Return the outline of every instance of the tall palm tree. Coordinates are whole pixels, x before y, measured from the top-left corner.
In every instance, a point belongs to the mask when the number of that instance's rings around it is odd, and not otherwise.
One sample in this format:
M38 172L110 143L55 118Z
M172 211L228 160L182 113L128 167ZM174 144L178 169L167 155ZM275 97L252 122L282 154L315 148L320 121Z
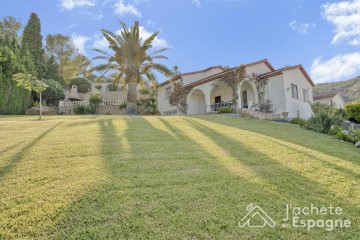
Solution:
M172 72L164 65L153 61L157 59L167 59L167 57L160 54L168 49L166 48L158 49L149 54L148 51L152 49L152 43L158 33L157 31L144 40L140 37L139 24L136 20L134 26L128 29L124 22L119 21L123 28L120 33L116 34L108 30L102 29L102 33L109 43L109 47L112 53L109 53L100 49L93 49L101 54L93 59L101 60L105 60L106 62L93 67L88 71L92 72L97 71L102 73L100 78L109 72L115 72L116 74L114 84L118 84L120 82L124 82L127 86L127 103L126 110L127 114L137 114L137 85L146 82L151 82L152 84L156 84L156 75L154 74L154 70L166 76L171 76Z

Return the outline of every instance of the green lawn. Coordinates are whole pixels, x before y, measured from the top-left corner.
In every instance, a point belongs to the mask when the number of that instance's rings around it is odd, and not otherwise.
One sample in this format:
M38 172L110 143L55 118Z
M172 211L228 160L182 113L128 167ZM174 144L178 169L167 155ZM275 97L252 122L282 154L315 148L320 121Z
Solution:
M359 239L360 207L360 151L347 143L288 124L244 119L232 116L216 116L197 117L131 117L109 116L62 116L44 117L45 121L35 121L36 117L0 117L0 239L189 239ZM351 228L336 228L331 232L319 227L309 230L304 228L282 227L286 204L302 207L311 206L337 206L343 208L343 214L334 216L312 216L313 219L351 219ZM238 223L247 212L246 208L250 203L262 207L275 222L276 226L263 228L239 227ZM301 216L304 220L310 217Z

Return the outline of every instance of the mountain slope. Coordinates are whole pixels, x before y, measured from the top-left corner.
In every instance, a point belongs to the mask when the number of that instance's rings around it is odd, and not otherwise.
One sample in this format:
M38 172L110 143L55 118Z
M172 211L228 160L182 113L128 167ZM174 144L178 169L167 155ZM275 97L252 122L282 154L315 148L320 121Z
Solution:
M360 76L357 77L346 81L345 81L333 83L329 83L319 84L317 85L313 88L314 96L322 94L328 94L326 93L336 92L340 93L345 102L349 102L356 101L360 100Z

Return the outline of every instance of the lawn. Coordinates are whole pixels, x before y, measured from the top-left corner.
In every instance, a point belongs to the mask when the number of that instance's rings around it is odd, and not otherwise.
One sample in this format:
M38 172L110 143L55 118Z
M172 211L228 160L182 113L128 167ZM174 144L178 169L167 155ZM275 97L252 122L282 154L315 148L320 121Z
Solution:
M245 119L236 116L212 116L180 117L62 116L44 117L45 121L35 121L36 117L0 117L0 239L250 239L359 239L360 207L360 151L350 144L289 124ZM319 227L310 229L282 226L286 204L301 207L312 205L342 207L342 215L300 215L300 219L347 219L352 222L349 228L335 228L331 231ZM239 227L238 223L247 213L246 207L250 204L260 206L276 223L274 228L267 226L263 228ZM255 216L250 223L261 223L261 218Z

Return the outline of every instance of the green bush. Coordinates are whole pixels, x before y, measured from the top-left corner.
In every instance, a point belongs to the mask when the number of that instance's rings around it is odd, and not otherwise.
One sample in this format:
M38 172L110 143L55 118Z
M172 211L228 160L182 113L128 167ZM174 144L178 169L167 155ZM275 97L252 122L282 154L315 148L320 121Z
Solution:
M89 92L91 87L90 84L83 84L79 86L78 87L78 92L81 93L87 93Z
M120 105L119 107L120 111L122 109L126 109L127 105L128 104L124 103Z
M73 85L75 85L79 87L81 85L86 84L90 85L91 83L88 79L84 78L75 78L70 81L70 86Z
M353 143L355 143L360 140L359 139L357 136L353 136L347 133L343 132L338 132L340 133L337 133L336 137L337 139Z
M332 126L335 124L335 120L328 114L324 112L319 112L321 113L316 113L312 115L308 121L309 126L308 124L309 129L310 129L316 132L327 134Z
M93 112L93 110L91 106L75 106L73 110L75 114L79 115L86 114L92 114Z
M222 107L217 110L217 114L228 113L233 113L233 109L230 107Z
M48 88L42 92L42 98L50 105L57 105L58 101L62 99L64 99L65 95L63 86L58 82L54 80L44 80L44 82L47 86L48 84Z
M116 85L111 84L109 85L108 86L108 90L111 91L117 91L118 90L118 86Z
M341 132L342 130L342 128L338 125L336 126L332 126L329 131L328 134L329 135L334 136Z
M149 94L150 94L150 93L149 89L141 89L139 92L144 95Z
M307 127L312 130L321 133L327 134L331 128L332 126L341 125L342 125L344 119L343 118L343 113L342 113L336 109L334 105L329 105L321 103L315 103L311 105L313 112L313 113L309 120L307 122Z
M297 117L290 120L291 125L292 124L296 124L301 126L302 128L306 122L306 120L299 117Z
M346 105L347 115L348 113L348 119L353 122L360 123L360 102L354 102L356 103L351 103Z
M92 111L90 112L93 114L95 114L96 108L101 104L102 100L100 94L96 93L95 94L91 94L89 100L90 106Z

